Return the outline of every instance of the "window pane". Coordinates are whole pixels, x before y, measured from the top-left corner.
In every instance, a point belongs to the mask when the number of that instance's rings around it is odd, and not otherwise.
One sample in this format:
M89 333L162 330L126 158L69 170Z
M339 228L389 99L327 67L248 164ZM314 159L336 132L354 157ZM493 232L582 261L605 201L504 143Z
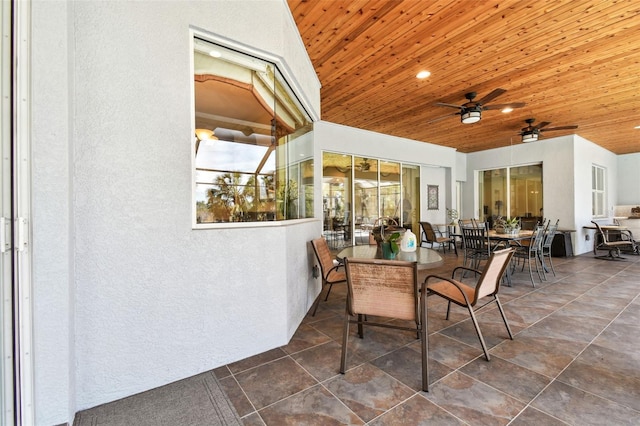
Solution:
M378 160L361 157L354 157L354 186L359 202L356 208L356 212L361 217L363 222L367 224L373 224L377 218L381 216L378 200Z
M420 209L420 169L418 166L410 165L402 165L402 172L403 200L402 209L403 213L402 222L402 226L412 229L413 234L420 235L419 215Z
M313 209L300 208L299 200L304 196L305 202L313 202L312 179L303 184L301 163L312 158L312 139L308 135L312 128L310 119L275 65L266 61L196 38L193 51L195 115L194 164L196 223L275 220L300 217L301 211L312 213ZM312 165L312 161L306 165L306 173Z
M510 210L510 217L531 218L543 218L542 175L542 164L537 165L523 166L510 168L510 185L511 189Z
M495 169L485 171L481 174L480 189L481 198L480 203L482 210L477 217L483 220L489 220L498 216L507 216L507 169Z

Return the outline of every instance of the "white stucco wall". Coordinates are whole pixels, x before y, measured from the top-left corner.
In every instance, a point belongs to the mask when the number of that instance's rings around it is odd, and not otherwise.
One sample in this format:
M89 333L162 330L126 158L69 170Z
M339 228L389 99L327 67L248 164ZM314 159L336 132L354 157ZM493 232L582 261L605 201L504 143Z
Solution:
M251 1L95 1L87 2L33 1L32 6L33 181L34 335L36 419L39 426L71 422L78 411L180 379L287 343L320 287L317 281L310 278L308 241L321 233L319 220L293 222L283 226L218 230L191 230L191 120L190 27L213 33L282 58L314 115L319 111L319 85L284 0Z
M617 204L624 205L640 205L640 153L636 153L632 154L620 155L617 158L617 177L618 183L617 200Z
M584 226L591 226L592 216L592 165L597 165L606 168L607 206L607 213L609 217L613 217L613 206L617 204L617 156L611 152L583 138L576 136L575 141L574 167L575 181L574 193L576 233L574 243L574 250L579 254L593 250L593 237L594 231L582 228ZM606 219L603 223L611 223L611 219Z
M568 228L574 226L573 215L573 206L567 205L566 201L571 199L573 183L573 169L572 165L573 151L573 136L566 137L541 140L535 143L523 144L519 143L508 147L495 149L472 153L467 155L467 181L464 187L465 199L463 217L476 217L479 210L477 195L475 194L478 183L476 171L499 168L507 166L516 166L543 162L544 215L548 218L553 220L560 219L561 227Z
M574 254L580 254L592 250L592 239L586 240L585 236L589 231L584 230L583 226L591 224L591 164L601 165L610 171L608 181L609 205L614 202L617 185L615 174L616 166L616 155L576 135L545 139L534 143L518 144L508 147L467 154L467 171L469 179L465 185L465 211L463 216L467 217L478 211L476 191L477 179L475 171L543 162L544 216L554 222L559 219L560 228L576 230L572 235ZM474 206L471 210L468 206Z
M48 1L32 2L32 41L31 125L32 233L31 243L32 257L33 355L35 372L34 395L37 420L39 424L52 425L73 418L76 394L75 377L74 333L75 303L73 244L73 168L70 159L73 148L70 100L74 82L69 70L72 55L68 41L71 6L68 2Z

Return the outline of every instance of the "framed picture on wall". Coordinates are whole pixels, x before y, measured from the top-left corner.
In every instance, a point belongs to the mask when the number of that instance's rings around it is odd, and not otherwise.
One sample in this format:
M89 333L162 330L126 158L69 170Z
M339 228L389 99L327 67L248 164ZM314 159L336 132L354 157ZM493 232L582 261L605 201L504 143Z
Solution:
M430 210L438 210L439 208L438 202L439 198L439 190L437 185L427 185L427 209Z

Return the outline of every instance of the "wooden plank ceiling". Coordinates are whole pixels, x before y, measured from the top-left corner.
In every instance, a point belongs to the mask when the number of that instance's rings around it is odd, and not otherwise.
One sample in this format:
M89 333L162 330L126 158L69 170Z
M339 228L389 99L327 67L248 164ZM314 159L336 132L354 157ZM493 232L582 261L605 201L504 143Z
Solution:
M519 134L527 118L536 118L535 124L550 122L549 128L577 125L577 129L542 132L541 139L575 133L617 154L640 152L640 102L640 1L588 0L493 0L287 0L321 84L322 120L455 148L466 153L521 143ZM525 106L506 113L496 110L482 111L482 120L473 124L462 124L455 108L436 106L437 102L459 105L466 103L465 93L477 92L479 100L498 87L507 91L485 105L525 102ZM422 81L415 77L419 70L429 70L432 76Z

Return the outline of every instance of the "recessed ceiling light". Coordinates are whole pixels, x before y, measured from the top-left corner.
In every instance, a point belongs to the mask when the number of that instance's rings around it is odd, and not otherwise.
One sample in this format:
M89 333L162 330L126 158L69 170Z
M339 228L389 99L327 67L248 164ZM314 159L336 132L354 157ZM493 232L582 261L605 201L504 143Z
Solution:
M639 126L635 126L634 128L636 129L640 129L640 124Z
M513 108L509 107L507 107L503 109L500 111L503 113L509 113L513 111Z
M218 58L222 56L220 52L216 50L213 50L209 52L209 55L213 57Z
M419 79L423 79L427 78L432 74L428 71L425 70L421 71L415 76Z

